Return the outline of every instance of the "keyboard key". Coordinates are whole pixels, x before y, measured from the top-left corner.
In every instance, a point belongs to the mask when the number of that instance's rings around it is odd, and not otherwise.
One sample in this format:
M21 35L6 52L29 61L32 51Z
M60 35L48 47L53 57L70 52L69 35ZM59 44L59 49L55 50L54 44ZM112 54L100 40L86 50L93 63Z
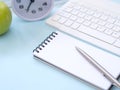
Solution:
M100 18L100 19L105 20L109 19L108 18L108 16L104 15L103 14Z
M115 21L115 19L110 17L107 21L110 23L114 23Z
M82 6L75 6L74 9L79 10L81 7Z
M112 30L108 29L104 31L106 34L110 35L114 32Z
M107 23L105 21L99 20L98 24L103 26Z
M97 29L98 25L94 23L92 23L90 27L94 29Z
M105 26L110 29L114 26L113 24L109 23L108 22Z
M51 18L55 21L58 21L60 18L60 16L58 15L56 15Z
M113 24L117 24L116 25L120 26L120 21L118 20Z
M69 18L74 21L77 19L77 18L78 17L73 15Z
M83 5L80 10L82 12L86 12L87 11L87 7L86 9Z
M89 26L91 23L92 22L86 21L82 23L84 24L83 25Z
M113 30L119 32L120 31L120 27L119 26L115 26L114 25Z
M65 10L63 11L69 12L73 10L72 8L68 7L67 7L63 9Z
M74 23L73 22L72 20L67 20L65 23L66 26L69 26Z
M87 14L84 18L87 20L91 20L92 18L92 16L88 15Z
M112 45L116 45L115 46L120 48L120 39L117 39L115 43Z
M80 12L77 10L72 10L72 12L70 12L74 15L76 15Z
M58 22L62 24L63 23L67 20L67 19L63 17L59 19Z
M85 16L85 15L86 14L81 12L77 15L82 18Z
M71 27L74 29L76 29L81 25L79 23L74 23L74 25L73 23Z
M87 13L89 15L93 15L94 13L94 11L90 10L88 10Z
M102 32L105 31L106 28L101 26L99 26L98 25L97 30Z
M67 18L68 18L72 15L71 14L64 11L59 12L58 14Z
M82 23L86 20L82 18L78 18L76 22L81 23Z
M98 23L99 19L97 18L93 18L92 17L91 22L96 23Z
M105 34L104 34L92 29L82 25L78 28L78 32L79 31L88 35L96 38L103 41L108 43L113 44L113 43L116 39L112 37Z
M98 18L99 17L103 14L102 13L96 12L95 13L93 16Z
M118 38L120 37L120 32L113 32L112 35L113 37Z

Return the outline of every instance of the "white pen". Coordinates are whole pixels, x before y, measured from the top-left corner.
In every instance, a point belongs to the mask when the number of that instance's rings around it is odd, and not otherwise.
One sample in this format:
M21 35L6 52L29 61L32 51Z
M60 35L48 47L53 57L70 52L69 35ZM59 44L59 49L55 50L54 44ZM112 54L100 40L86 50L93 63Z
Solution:
M85 60L87 60L96 68L102 73L103 73L106 78L110 81L112 82L112 84L120 88L120 83L117 81L119 80L117 80L104 68L98 63L89 55L81 49L79 47L75 47L78 52L83 56L85 56L83 57L87 59Z

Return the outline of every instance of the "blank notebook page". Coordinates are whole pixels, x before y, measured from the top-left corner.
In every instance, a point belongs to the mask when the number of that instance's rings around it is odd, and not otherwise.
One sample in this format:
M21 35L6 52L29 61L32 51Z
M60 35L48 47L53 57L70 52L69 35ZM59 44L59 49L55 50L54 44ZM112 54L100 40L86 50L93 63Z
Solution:
M79 40L73 38L69 36L57 31L55 37L52 37L52 35L44 41L45 43L40 44L39 47L36 48L33 53L35 57L36 57L49 63L67 72L68 72L77 77L92 84L101 89L107 90L110 88L111 84L111 82L102 75L104 74L101 73L93 66L84 58L78 52L75 47L76 46L80 47L82 49L86 52L92 57L101 65L107 70L116 78L119 76L120 72L120 57L118 57L103 51L94 47ZM49 39L52 38L52 40ZM47 45L44 44L47 43ZM41 51L40 49L41 47ZM48 42L49 41L51 42Z

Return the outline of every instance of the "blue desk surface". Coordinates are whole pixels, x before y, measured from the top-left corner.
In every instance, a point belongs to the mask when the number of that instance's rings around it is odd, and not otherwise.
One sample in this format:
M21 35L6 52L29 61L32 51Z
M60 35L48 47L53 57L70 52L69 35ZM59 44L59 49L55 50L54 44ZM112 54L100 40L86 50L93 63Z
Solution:
M13 13L13 19L12 24L9 31L5 35L1 36L0 37L0 90L96 90L96 88L78 79L74 78L74 77L55 68L47 64L42 62L39 60L35 60L32 53L33 49L35 49L38 44L44 40L52 31L55 31L55 29L49 26L45 23L45 19L41 21L32 22L28 22L24 21L19 18ZM58 6L57 8L56 6L52 12L53 13L60 7ZM112 90L118 90L118 89L114 87Z

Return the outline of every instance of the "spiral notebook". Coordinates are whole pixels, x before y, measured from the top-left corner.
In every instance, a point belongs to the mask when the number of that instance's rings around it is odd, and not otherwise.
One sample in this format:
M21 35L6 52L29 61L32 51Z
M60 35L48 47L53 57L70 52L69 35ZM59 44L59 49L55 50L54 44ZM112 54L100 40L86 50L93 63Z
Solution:
M116 78L118 78L120 74L120 57L118 57L106 52L92 46L82 41L76 39L67 35L62 33L63 32L56 31L51 34L33 51L33 55L39 59L44 61L70 74L95 86L99 88L100 89L104 90L108 90L110 89L112 85L110 81L104 77L102 73L101 73L78 53L78 52L75 48L75 46L77 46L84 50L86 52L96 60L101 65L108 71Z

